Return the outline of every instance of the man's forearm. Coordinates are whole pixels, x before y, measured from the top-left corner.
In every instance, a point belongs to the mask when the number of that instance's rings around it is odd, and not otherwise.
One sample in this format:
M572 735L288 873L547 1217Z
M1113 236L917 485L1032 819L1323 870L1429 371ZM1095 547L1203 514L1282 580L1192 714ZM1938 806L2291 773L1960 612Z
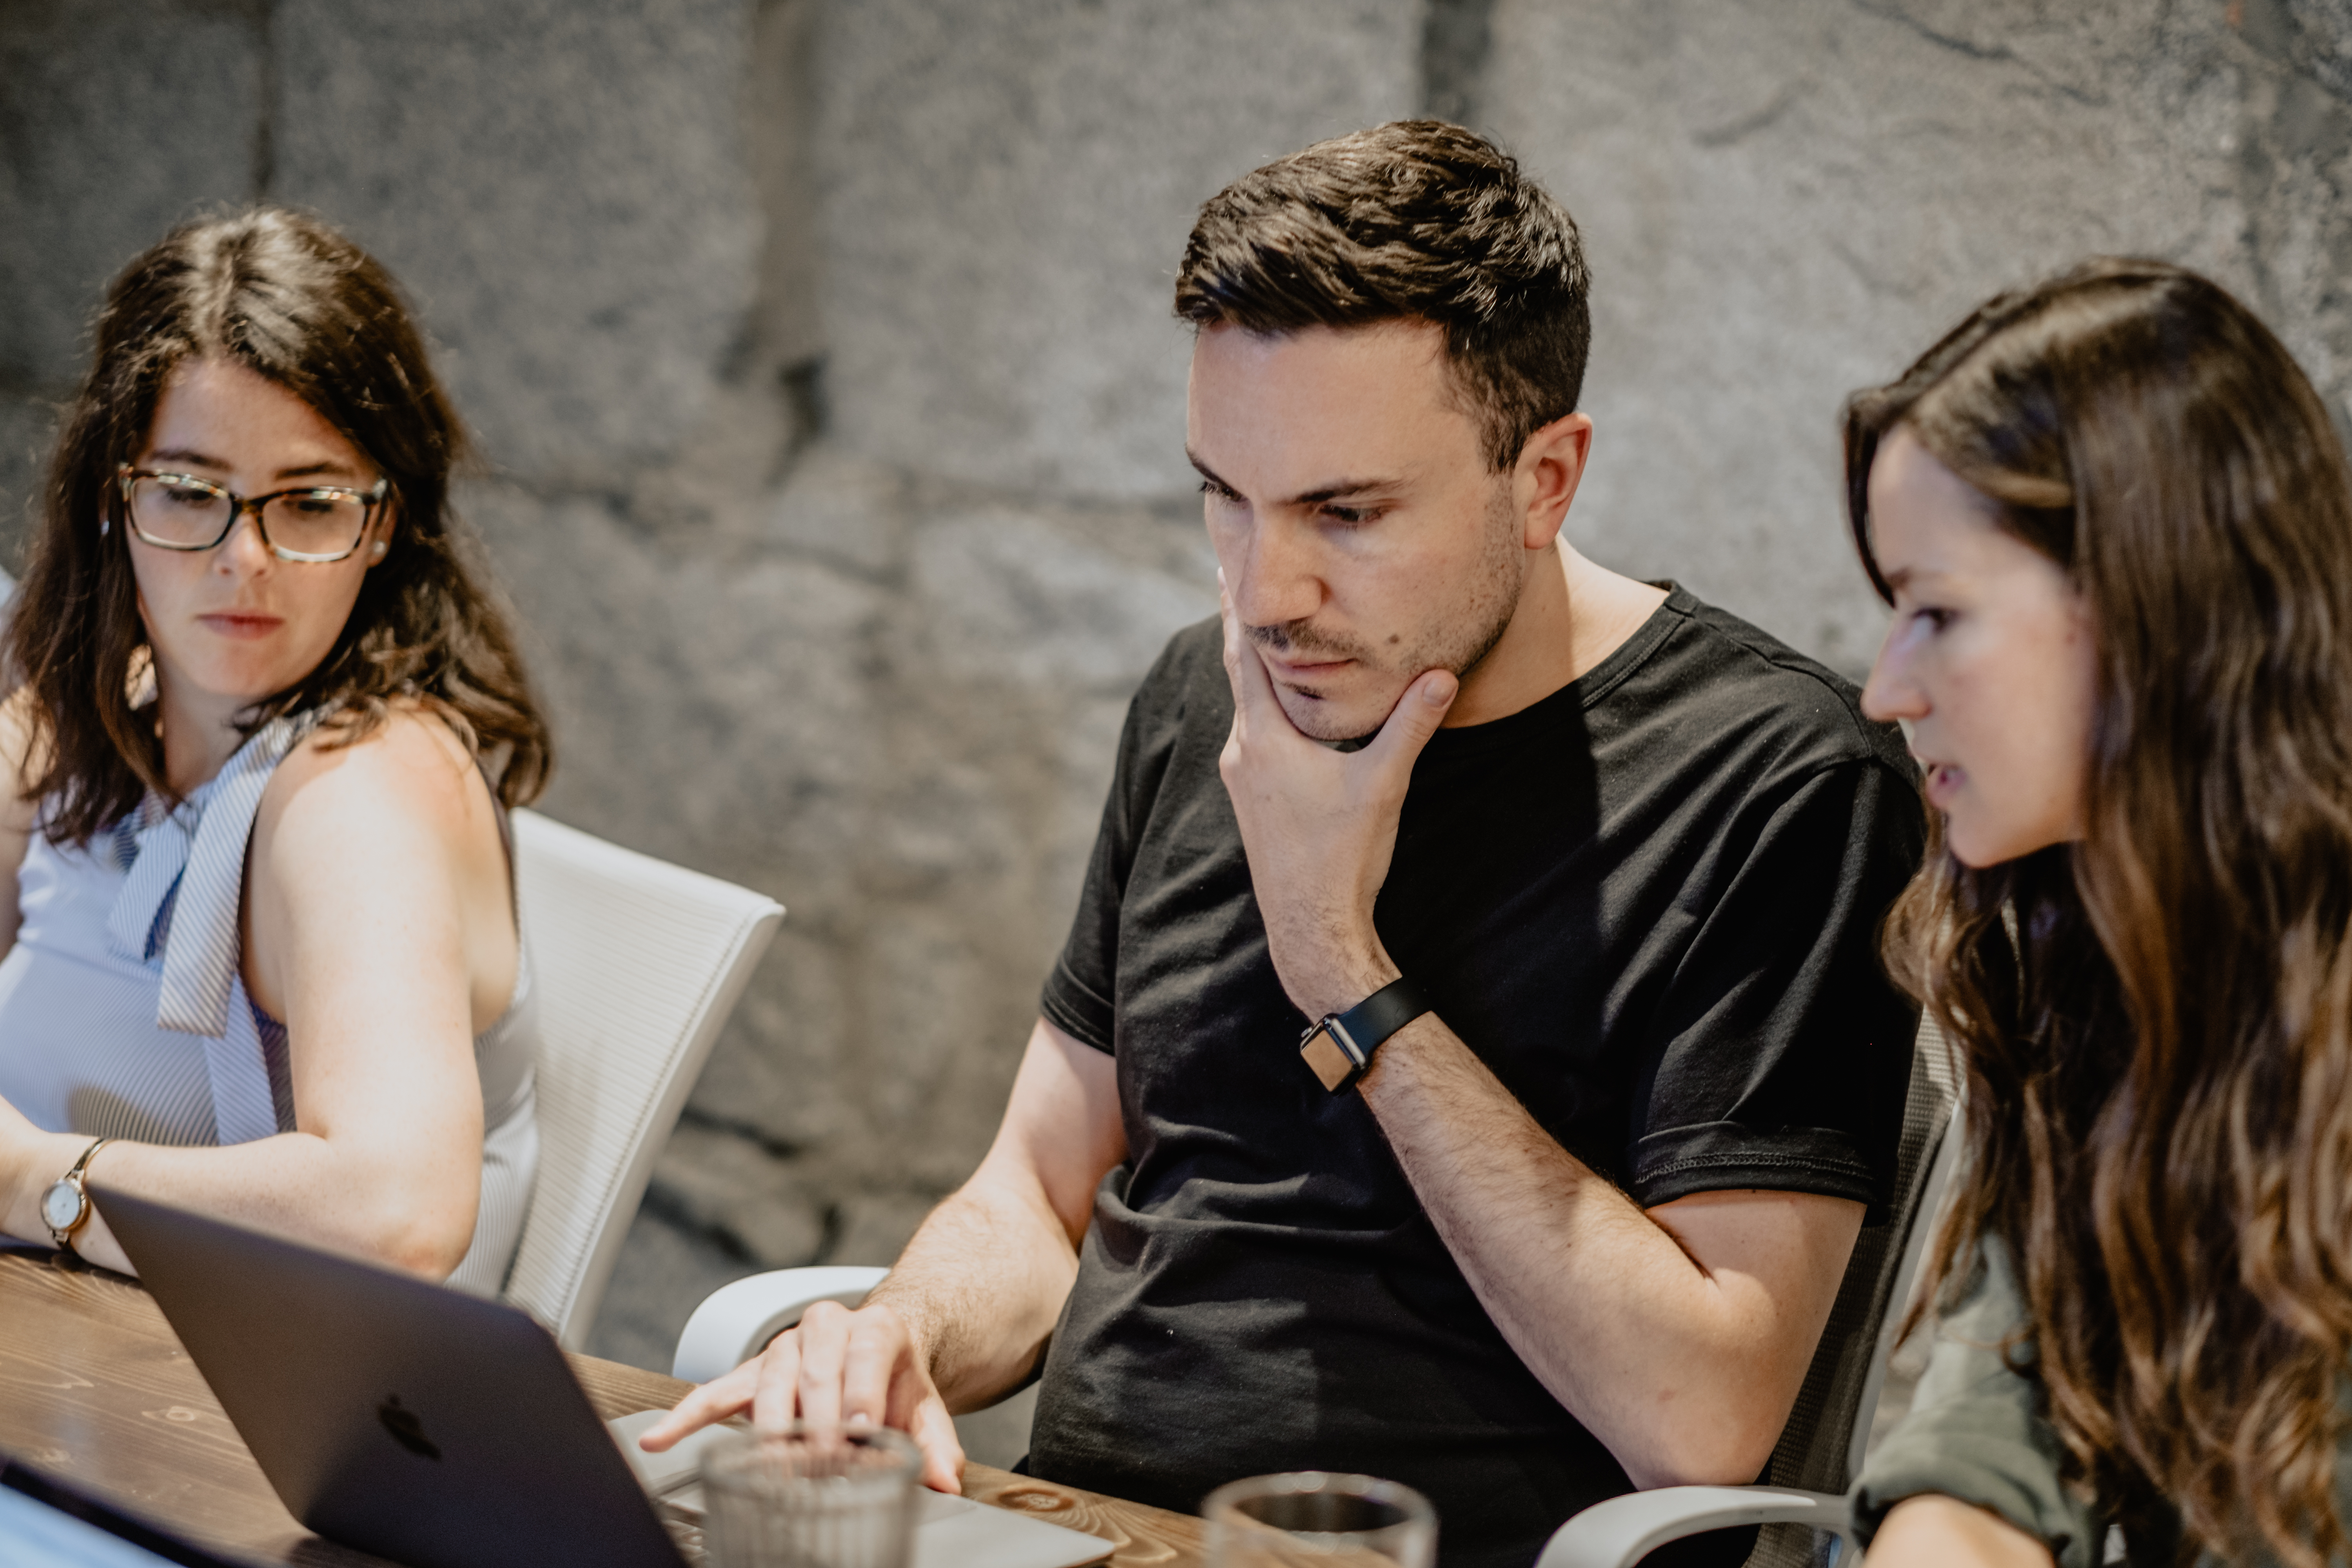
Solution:
M1498 1329L1542 1384L1609 1447L1638 1485L1751 1480L1769 1452L1801 1377L1819 1323L1792 1359L1789 1318L1811 1311L1811 1301L1778 1300L1753 1277L1703 1268L1675 1234L1561 1148L1437 1017L1426 1015L1383 1046L1361 1089L1425 1210ZM1811 1271L1827 1271L1832 1295L1852 1229Z
M1067 1233L1043 1197L1025 1198L1000 1173L987 1166L930 1214L868 1303L888 1305L906 1321L950 1412L961 1414L992 1403L1032 1374L1076 1273L1076 1255Z

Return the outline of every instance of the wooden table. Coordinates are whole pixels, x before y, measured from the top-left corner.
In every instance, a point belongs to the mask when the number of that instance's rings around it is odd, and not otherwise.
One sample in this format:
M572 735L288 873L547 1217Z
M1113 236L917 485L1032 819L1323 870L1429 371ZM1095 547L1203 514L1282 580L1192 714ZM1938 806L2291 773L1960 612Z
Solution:
M380 1568L382 1560L320 1540L289 1516L153 1302L134 1281L64 1262L54 1255L0 1239L0 1451L89 1490L226 1556L302 1568ZM974 1465L962 1476L966 1495L1112 1540L1114 1568L1188 1568L1202 1562L1202 1524L1196 1519ZM577 1354L572 1363L598 1414L605 1418L672 1404L690 1386L672 1378Z

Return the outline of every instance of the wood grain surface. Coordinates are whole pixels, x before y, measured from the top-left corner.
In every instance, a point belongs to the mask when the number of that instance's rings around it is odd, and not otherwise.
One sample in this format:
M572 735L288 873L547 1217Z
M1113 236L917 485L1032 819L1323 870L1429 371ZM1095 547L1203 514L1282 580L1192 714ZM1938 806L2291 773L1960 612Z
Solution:
M226 1557L299 1568L382 1568L382 1560L316 1538L287 1513L153 1302L135 1282L0 1238L0 1452L82 1488ZM971 1464L963 1477L966 1495L1113 1541L1113 1568L1191 1568L1202 1561L1200 1520ZM690 1385L635 1368L575 1354L571 1363L595 1409L606 1418L673 1404Z

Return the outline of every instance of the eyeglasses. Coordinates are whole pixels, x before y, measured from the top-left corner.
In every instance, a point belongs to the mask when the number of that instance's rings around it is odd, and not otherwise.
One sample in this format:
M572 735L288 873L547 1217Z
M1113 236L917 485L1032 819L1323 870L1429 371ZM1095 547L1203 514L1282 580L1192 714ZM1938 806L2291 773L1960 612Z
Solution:
M361 545L377 508L388 493L388 478L365 491L340 487L310 487L288 489L248 500L194 476L136 469L124 463L117 471L131 531L148 544L173 551L204 552L221 544L245 512L253 512L261 539L277 558L301 563L331 563L349 557Z

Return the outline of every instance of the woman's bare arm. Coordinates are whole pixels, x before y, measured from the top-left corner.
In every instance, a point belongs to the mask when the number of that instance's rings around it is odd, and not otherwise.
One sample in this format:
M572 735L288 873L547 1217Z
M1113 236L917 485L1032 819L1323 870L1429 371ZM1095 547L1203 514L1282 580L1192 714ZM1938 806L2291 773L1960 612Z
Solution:
M1866 1553L1873 1568L1903 1568L1906 1565L1938 1568L2055 1568L2053 1555L2043 1543L1991 1511L1944 1496L1927 1494L1906 1499L1889 1511Z
M476 1222L483 1125L472 1040L511 994L517 954L504 856L487 786L439 722L407 712L356 745L331 749L315 737L283 763L265 795L249 851L245 913L246 979L256 1002L288 1024L296 1131L227 1148L109 1144L90 1164L93 1182L443 1279L462 1260ZM43 1133L0 1106L0 1174L9 1232L46 1240L36 1208L41 1190L66 1170L89 1141L84 1135ZM130 1262L95 1215L76 1241L90 1260L127 1271Z

